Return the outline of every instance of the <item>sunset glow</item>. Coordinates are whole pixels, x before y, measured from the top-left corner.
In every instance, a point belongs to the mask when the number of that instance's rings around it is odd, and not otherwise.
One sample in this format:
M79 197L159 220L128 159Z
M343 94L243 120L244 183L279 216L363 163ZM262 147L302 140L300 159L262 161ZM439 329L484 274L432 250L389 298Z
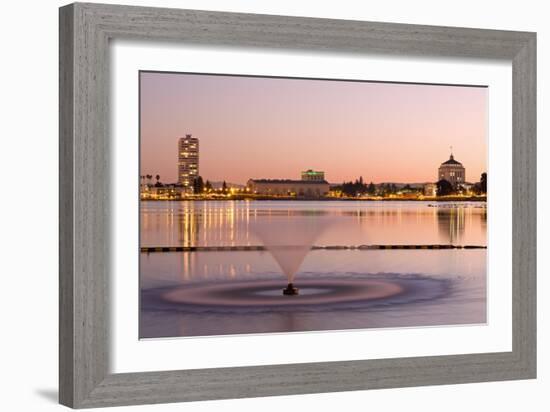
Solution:
M455 158L466 167L466 182L477 182L481 173L487 171L487 88L469 87L250 77L144 72L140 75L140 114L141 174L159 174L163 182L175 182L177 178L177 139L189 133L200 140L200 175L209 180L245 184L249 178L298 179L301 171L308 169L325 171L327 182L336 183L361 177L366 181L415 183L436 181L438 165L449 158L451 145Z

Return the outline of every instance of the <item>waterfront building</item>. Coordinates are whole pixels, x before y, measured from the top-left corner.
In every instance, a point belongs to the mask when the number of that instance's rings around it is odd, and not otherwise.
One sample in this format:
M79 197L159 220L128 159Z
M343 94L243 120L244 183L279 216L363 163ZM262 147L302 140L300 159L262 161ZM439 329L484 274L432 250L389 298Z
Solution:
M183 187L175 184L168 185L158 185L144 186L140 192L140 196L141 200L170 200L179 199L183 196L186 191Z
M433 197L435 197L437 194L437 185L434 183L425 183L423 187L423 192L424 196Z
M324 181L325 179L324 172L322 171L314 171L311 169L307 169L309 170L303 171L301 173L301 180L304 181Z
M178 140L178 183L187 191L193 191L193 184L199 173L199 140L190 134L187 134Z
M461 183L460 187L462 191L467 192L471 192L474 187L474 184L466 182L462 184Z
M278 179L251 179L247 182L247 186L251 192L255 194L275 196L292 196L308 198L317 198L325 196L329 191L329 184L326 180L320 181L314 180L310 181L304 180Z
M455 188L465 183L465 169L461 163L455 160L452 151L449 159L441 164L438 170L438 180L446 180L452 184Z
M291 196L309 198L319 198L327 195L330 189L330 184L324 179L324 172L318 171L314 171L310 169L301 173L301 180L283 179L249 179L247 183L247 189L251 192L255 194L275 196Z

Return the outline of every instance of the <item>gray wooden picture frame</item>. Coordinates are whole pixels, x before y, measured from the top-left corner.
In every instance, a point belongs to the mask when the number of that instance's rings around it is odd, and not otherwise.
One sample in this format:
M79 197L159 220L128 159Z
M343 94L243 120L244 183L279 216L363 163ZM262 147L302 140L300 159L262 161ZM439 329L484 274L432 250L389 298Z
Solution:
M536 33L279 16L76 3L60 8L60 224L59 397L62 404L76 408L281 395L536 378ZM109 179L110 173L109 130L109 40L118 38L184 42L202 45L221 45L360 53L375 53L503 59L512 63L513 69L513 288L513 350L509 352L385 359L117 374L109 373Z

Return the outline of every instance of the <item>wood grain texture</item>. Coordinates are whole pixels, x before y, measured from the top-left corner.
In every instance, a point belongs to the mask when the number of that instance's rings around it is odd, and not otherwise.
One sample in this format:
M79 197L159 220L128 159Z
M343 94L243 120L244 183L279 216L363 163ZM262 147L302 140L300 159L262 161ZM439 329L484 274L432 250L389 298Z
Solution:
M534 33L261 15L77 3L60 8L60 403L76 408L307 393L534 378L536 374L536 158L536 37ZM513 351L499 353L334 362L122 374L109 374L109 325L108 321L110 249L109 192L109 40L119 38L221 45L357 53L374 53L500 59L512 61L513 70Z
M74 371L73 363L74 353L72 342L74 337L73 318L73 242L73 116L74 109L73 90L73 56L74 20L68 12L60 13L59 25L60 29L59 58L60 67L59 80L59 131L60 135L59 152L59 252L59 376L59 399L62 404L73 404L73 393Z
M522 365L536 375L536 225L536 37L532 36L517 53L512 62L513 75L513 183L513 260L513 350L520 357Z

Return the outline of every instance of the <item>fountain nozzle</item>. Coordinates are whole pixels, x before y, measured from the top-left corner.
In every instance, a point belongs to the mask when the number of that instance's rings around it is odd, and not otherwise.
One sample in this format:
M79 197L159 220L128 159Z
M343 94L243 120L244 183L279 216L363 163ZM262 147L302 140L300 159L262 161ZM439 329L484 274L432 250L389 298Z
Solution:
M298 295L299 293L299 289L295 287L294 287L292 283L289 283L285 289L283 289L283 295L293 296L294 295Z

